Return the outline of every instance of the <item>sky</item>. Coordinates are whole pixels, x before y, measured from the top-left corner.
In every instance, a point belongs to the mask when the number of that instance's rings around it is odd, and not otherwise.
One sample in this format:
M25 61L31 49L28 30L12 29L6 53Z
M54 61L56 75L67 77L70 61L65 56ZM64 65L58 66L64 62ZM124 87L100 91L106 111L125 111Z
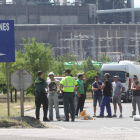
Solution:
M135 8L140 8L140 0L134 0L134 4ZM7 2L11 2L13 0L7 0ZM69 1L73 2L75 0L66 0Z

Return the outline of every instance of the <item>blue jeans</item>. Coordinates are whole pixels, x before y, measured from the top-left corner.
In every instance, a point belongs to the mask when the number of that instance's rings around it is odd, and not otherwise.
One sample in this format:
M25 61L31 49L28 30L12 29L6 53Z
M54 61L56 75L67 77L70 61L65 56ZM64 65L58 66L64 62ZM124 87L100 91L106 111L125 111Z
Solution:
M113 115L111 113L110 101L110 97L103 96L101 103L101 107L100 105L101 109L100 112L100 116L104 116L104 109L106 105L107 112L109 116Z
M95 96L94 94L93 99L93 106L96 107L97 105L97 99L99 103L99 107L100 107L102 98L102 96Z
M60 119L59 112L58 98L58 94L56 93L49 93L48 95L49 109L49 119L53 120L53 103L56 111L56 118L59 119Z

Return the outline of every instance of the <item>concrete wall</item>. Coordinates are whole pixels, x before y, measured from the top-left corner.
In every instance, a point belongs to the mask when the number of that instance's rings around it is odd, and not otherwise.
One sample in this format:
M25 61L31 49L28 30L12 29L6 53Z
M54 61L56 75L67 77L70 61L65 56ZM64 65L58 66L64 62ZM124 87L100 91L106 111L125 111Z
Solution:
M89 23L88 12L88 6L81 7L75 6L42 6L16 5L0 5L0 19L2 20L6 19L7 20L14 20L15 22L15 24L87 24Z

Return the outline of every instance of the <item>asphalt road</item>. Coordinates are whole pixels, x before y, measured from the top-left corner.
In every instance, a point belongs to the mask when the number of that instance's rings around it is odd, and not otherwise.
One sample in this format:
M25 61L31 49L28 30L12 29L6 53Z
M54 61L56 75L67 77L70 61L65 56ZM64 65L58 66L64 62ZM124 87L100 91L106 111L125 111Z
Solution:
M57 122L55 118L55 110L54 113L54 121L52 122L47 122L46 125L51 127L52 128L44 129L0 129L0 140L14 140L12 139L21 140L46 140L44 139L51 140L101 140L139 140L140 138L140 122L136 121L129 117L131 114L132 110L131 103L123 103L123 118L97 118L94 120L82 120L78 119L77 118L75 122ZM88 114L93 115L93 112L92 103L86 103L84 108L87 112ZM28 112L28 115L33 116L34 116L36 110L32 110ZM63 108L60 108L60 114L63 114ZM43 114L42 109L41 110L41 119ZM98 108L98 114L99 112L99 106ZM118 111L118 117L119 115L119 109ZM113 110L113 106L111 104L112 108Z

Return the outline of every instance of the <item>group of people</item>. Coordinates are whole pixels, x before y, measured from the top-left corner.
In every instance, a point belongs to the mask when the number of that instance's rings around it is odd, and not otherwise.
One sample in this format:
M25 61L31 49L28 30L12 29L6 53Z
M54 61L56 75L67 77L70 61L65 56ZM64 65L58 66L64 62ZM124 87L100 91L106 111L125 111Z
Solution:
M53 105L54 105L56 113L56 117L57 121L62 121L60 120L59 109L58 96L61 91L63 98L65 120L63 120L69 122L69 110L71 110L71 122L75 121L75 117L78 117L78 112L79 114L82 110L83 111L85 99L84 83L88 80L86 73L80 73L79 72L78 77L77 81L71 74L71 69L67 69L63 72L65 73L65 77L60 81L54 78L54 74L55 73L51 72L48 74L49 80L46 82L43 78L43 72L39 71L37 72L38 77L35 81L35 85L36 95L35 99L36 109L36 119L40 120L40 111L41 103L43 106L43 110L44 114L43 121L53 121ZM93 100L93 108L94 112L93 117L104 118L102 117L117 117L116 110L117 112L117 104L118 104L120 111L120 116L118 117L122 117L122 115L121 94L125 91L125 87L123 85L119 80L119 76L114 76L114 82L111 83L110 78L110 74L105 72L104 77L105 80L103 84L100 80L98 75L95 76L95 81L92 85L92 90L94 91ZM133 80L134 78L134 83L132 84L131 89L133 92L132 104L133 108L132 116L137 114L136 113L136 104L138 105L139 113L140 115L140 84L136 75L134 75ZM113 95L112 99L114 107L114 114L112 115L110 103L110 99ZM97 101L99 102L100 112L100 113L97 117L96 115L96 111ZM108 115L104 116L104 112L105 106L107 111ZM75 96L78 103L74 103ZM48 109L49 107L49 117L47 117ZM83 76L85 76L85 80L84 78Z
M77 117L79 112L83 111L85 99L84 84L88 79L86 73L80 73L78 74L78 78L76 81L75 79L71 74L71 70L69 69L67 69L63 72L65 73L65 77L60 81L54 78L54 73L52 72L48 73L49 79L47 82L43 79L43 72L39 71L38 72L38 77L35 81L36 97L35 96L36 112L36 119L40 120L40 111L41 103L43 106L43 110L44 114L43 121L53 121L53 105L54 105L56 112L56 117L57 121L60 121L59 109L58 96L60 93L61 91L63 98L64 110L65 116L65 120L63 121L69 121L69 113L71 113L71 121L74 121L76 115ZM77 97L78 99L78 103L77 104L74 102L74 98ZM49 109L49 118L47 117L48 107ZM83 79L83 77L85 74L85 79ZM70 106L70 110L69 108Z
M105 72L104 77L105 80L103 84L102 83L99 79L99 75L95 76L95 81L92 85L92 89L94 92L93 99L94 113L93 117L103 118L104 117L112 118L113 117L117 117L116 110L117 112L117 104L118 104L120 112L119 118L123 117L122 114L121 96L121 94L125 91L125 87L123 85L119 80L119 76L117 75L113 76L114 82L112 82L108 79L110 79L110 74ZM129 116L132 117L135 115L136 115L136 104L138 107L139 113L140 115L140 84L136 75L133 76L133 81L134 81L131 87L132 93L132 108L133 106L132 116ZM99 116L96 116L96 111L97 101L99 102L100 112ZM110 103L110 97L112 97L112 100L114 108L114 114L112 115ZM104 110L105 106L108 114L107 116L104 116Z

